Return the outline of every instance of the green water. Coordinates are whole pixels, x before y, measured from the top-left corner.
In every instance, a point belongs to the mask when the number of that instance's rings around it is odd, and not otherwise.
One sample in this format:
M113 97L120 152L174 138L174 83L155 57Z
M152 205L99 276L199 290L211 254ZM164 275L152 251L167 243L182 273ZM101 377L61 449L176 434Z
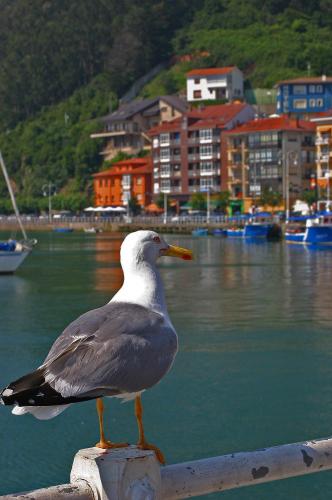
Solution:
M332 250L312 251L305 248L278 243L251 244L223 239L168 236L168 240L193 249L197 258L193 262L165 259L161 264L170 314L179 334L180 350L172 370L162 382L143 396L147 437L164 451L168 463L172 463L332 435L332 315L331 298ZM52 342L67 324L83 311L105 304L121 284L122 276L117 257L121 240L120 235L52 234L38 234L39 244L15 276L0 276L0 387L35 367L44 359ZM30 416L16 417L6 408L0 407L0 494L68 482L72 459L77 449L92 446L99 436L94 401L72 406L57 418L49 421L39 421ZM210 498L268 500L273 499L331 499L332 471L216 494ZM106 400L106 430L113 440L135 442L137 435L132 403L121 404L116 400Z

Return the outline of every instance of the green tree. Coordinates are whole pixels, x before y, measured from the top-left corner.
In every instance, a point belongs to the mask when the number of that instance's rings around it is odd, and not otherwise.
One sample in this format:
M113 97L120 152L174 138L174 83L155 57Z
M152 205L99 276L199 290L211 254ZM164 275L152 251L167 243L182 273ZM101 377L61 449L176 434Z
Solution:
M259 200L259 204L265 206L275 207L280 205L282 201L282 194L278 192L274 191L267 187L264 187Z
M216 208L221 211L225 213L226 213L227 209L228 205L229 207L231 193L230 192L226 190L227 191L221 191L214 199L214 200L216 203Z
M128 205L129 203L129 207L130 213L134 216L139 215L141 211L141 205L139 204L136 196L132 196L129 200Z
M206 195L202 193L194 193L190 198L189 203L190 205L193 210L205 211L207 207L207 204Z

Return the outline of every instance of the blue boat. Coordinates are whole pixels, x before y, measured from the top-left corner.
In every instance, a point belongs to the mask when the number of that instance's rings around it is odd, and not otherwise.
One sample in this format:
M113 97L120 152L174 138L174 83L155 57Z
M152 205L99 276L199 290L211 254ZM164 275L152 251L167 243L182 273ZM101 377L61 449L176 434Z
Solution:
M219 228L217 228L213 230L213 235L216 236L220 237L223 236L227 236L227 230Z
M287 229L285 233L285 241L292 243L300 243L308 245L332 245L332 212L326 212L319 215L307 217L305 227L294 231L290 228Z
M56 227L58 228L54 228L53 231L59 233L69 233L73 232L73 228L61 227Z
M241 239L244 235L244 229L242 228L229 228L227 229L226 230L226 236L229 237L233 238L234 237L241 237Z
M202 228L197 228L192 231L192 235L195 236L207 236L208 234L208 229Z
M268 212L261 212L250 217L249 221L245 224L244 233L244 238L254 238L275 239L279 239L281 236L281 228L279 224L278 225L279 220L274 216Z

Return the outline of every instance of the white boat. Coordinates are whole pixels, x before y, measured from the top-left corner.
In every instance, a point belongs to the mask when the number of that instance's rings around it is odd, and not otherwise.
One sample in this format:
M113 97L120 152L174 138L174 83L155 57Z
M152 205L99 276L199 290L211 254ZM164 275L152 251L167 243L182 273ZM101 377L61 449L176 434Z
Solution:
M16 217L24 239L20 241L10 239L6 241L0 241L0 274L10 274L15 272L29 254L34 246L37 242L37 240L29 240L21 220L15 198L1 152L0 153L0 166L4 176L9 192Z
M95 234L96 233L101 233L103 229L94 227L90 227L88 228L84 228L84 232L87 233L91 233Z

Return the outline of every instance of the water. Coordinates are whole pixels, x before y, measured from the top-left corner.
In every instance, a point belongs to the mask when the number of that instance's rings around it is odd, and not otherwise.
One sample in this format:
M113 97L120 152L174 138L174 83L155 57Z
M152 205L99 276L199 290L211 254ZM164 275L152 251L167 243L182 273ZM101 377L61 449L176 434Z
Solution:
M331 287L332 269L332 250L314 250L278 243L253 244L209 237L199 239L183 236L169 236L168 240L193 249L197 258L193 262L165 259L160 263L170 312L180 338L180 350L171 373L156 387L144 394L146 436L164 451L168 464L177 462L328 436L332 429L332 329ZM121 235L53 234L38 234L39 244L16 276L0 277L0 386L35 368L44 358L52 342L69 322L82 312L104 304L122 283L122 274L118 262ZM39 421L30 416L12 417L8 408L0 408L0 494L68 482L72 459L77 449L92 446L99 437L94 402L86 402L71 407L53 421ZM332 472L323 473L211 495L228 500L305 499L331 499ZM106 431L113 440L135 442L137 433L132 403L122 404L115 400L106 400Z

